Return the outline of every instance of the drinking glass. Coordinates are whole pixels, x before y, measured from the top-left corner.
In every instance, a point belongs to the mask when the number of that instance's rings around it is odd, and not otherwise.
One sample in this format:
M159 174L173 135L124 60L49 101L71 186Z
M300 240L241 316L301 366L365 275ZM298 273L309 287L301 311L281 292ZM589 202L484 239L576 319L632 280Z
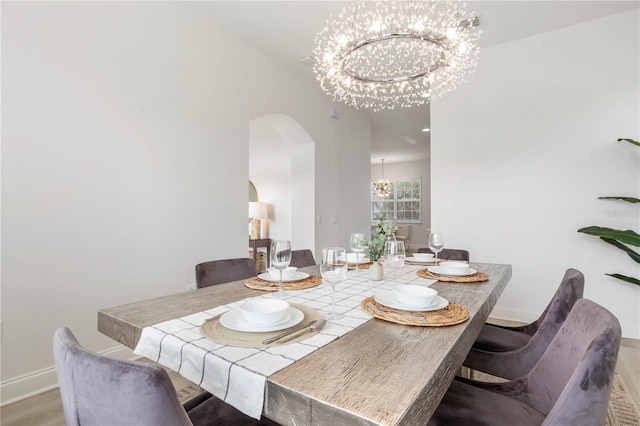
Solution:
M444 245L444 237L442 233L431 233L429 237L429 246L430 250L434 252L435 256L435 265L438 266L438 253L443 249Z
M271 267L278 269L280 274L278 295L282 300L284 297L284 286L282 280L282 270L289 266L291 259L291 246L290 241L284 240L274 240L271 242L270 253L270 261Z
M352 233L350 240L350 246L352 251L356 253L356 270L360 269L359 268L359 257L360 253L364 252L366 246L365 243L365 238L363 233Z
M338 319L343 317L344 315L335 313L335 286L346 279L346 276L348 267L346 259L346 251L344 248L336 247L329 247L322 250L322 262L320 266L321 274L324 280L330 283L332 287L332 308L330 319Z
M400 241L389 240L385 244L384 252L385 258L385 264L393 270L393 282L395 282L396 276L396 271L401 268L404 264L405 260L405 249L404 242Z

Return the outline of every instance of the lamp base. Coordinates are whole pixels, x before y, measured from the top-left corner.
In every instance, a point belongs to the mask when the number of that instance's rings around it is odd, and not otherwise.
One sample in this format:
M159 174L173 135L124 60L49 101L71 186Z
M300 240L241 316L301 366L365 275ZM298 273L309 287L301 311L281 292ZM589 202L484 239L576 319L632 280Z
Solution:
M260 220L258 219L252 219L250 223L250 239L255 240L261 239L261 227Z

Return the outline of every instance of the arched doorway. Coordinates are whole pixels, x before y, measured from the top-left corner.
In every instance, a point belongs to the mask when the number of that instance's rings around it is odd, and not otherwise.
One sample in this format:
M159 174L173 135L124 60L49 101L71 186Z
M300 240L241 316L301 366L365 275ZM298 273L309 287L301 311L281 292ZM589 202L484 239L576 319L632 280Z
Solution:
M287 239L291 241L293 249L307 248L313 250L315 246L315 143L301 125L289 116L281 114L271 114L254 119L250 122L249 137L249 178L255 185L261 201L271 204L267 233L271 239Z

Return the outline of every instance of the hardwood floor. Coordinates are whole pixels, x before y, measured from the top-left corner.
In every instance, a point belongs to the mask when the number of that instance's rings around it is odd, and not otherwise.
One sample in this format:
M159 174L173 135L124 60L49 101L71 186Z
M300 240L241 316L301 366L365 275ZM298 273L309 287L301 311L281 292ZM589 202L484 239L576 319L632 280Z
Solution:
M59 391L55 389L6 406L0 409L0 425L5 426L57 426L65 424ZM636 406L640 408L640 340L623 339L616 370L621 374L631 394ZM173 373L171 376L178 390L186 384L185 380Z

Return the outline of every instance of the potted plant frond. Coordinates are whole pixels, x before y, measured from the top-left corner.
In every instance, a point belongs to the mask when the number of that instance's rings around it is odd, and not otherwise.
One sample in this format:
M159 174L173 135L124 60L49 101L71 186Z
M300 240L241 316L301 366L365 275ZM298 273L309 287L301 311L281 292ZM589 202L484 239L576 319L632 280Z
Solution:
M605 242L612 245L625 252L631 259L640 264L640 254L629 246L640 247L640 234L632 230L620 230L604 227L594 226L590 226L579 229L578 232L596 236ZM626 196L605 196L598 199L614 200L634 204L640 203L640 199ZM640 279L616 273L608 274L607 275L632 284L640 286ZM622 141L630 143L640 147L640 142L632 139L619 138L618 142Z
M365 250L371 262L373 262L369 269L369 278L373 280L379 280L383 278L383 268L379 260L383 253L386 240L394 235L397 230L397 225L395 221L385 221L384 216L380 215L376 217L376 227L372 229L371 241L367 241Z

